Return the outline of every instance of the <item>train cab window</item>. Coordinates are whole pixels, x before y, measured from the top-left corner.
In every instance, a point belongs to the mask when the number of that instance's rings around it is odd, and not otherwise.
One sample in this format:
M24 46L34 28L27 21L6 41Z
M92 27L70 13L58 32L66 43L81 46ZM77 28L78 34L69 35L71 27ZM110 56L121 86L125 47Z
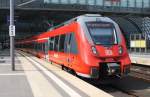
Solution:
M53 50L54 48L54 37L51 37L49 41L50 45L49 46L49 50Z
M77 42L75 36L75 34L73 33L71 33L70 46L71 46L70 49L70 53L77 54L78 52L77 46Z
M109 23L105 22L107 23L103 22L88 22L87 25L88 29L95 44L108 45L118 44L117 43L116 32L114 27L112 23Z
M54 47L54 51L58 51L58 46L59 40L59 36L56 36L55 38Z
M60 52L64 52L64 48L65 38L66 35L64 34L60 36L59 46L59 50Z

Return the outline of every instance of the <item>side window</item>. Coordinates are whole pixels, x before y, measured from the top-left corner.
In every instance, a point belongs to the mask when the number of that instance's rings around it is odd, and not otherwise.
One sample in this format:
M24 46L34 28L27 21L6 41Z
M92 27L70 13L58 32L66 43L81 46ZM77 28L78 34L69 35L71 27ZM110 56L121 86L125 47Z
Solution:
M36 49L38 52L38 43L36 43Z
M41 43L38 43L38 50L41 51Z
M77 47L78 49L77 44L76 38L74 33L71 33L71 38L70 43L71 47L70 48L70 53L77 54L78 52L78 51Z
M54 47L54 51L58 51L58 46L59 40L59 36L56 36L55 38Z
M42 44L42 51L46 52L45 51L45 47L46 45L44 41Z
M50 39L50 43L49 47L50 45L49 50L53 50L54 48L53 43L54 45L54 37L51 37Z
M41 45L42 44L38 43L38 50L41 51Z
M41 47L40 48L40 43L38 43L38 51L40 51Z
M36 43L36 52L38 49L38 43L36 41L35 45Z
M35 51L35 42L33 42L33 47Z
M60 52L64 52L64 47L65 39L66 35L64 34L60 36L59 46L59 50Z
M41 42L40 44L40 51L44 50L43 49L43 46Z

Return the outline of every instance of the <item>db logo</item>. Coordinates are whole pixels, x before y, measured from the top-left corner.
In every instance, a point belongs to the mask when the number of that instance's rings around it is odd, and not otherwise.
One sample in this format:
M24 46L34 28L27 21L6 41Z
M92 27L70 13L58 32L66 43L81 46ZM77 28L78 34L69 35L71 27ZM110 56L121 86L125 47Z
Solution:
M112 50L105 50L105 54L108 55L112 55Z

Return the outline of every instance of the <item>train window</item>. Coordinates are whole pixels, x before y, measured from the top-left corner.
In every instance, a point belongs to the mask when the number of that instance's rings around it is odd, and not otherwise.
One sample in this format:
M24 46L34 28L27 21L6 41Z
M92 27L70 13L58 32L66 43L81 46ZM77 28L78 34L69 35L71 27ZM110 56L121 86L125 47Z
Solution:
M36 49L38 52L38 43L36 43Z
M65 36L67 35L64 34L60 36L59 46L59 50L60 52L64 52L64 48Z
M38 51L40 51L40 44L38 42Z
M33 42L33 47L35 51L35 44L36 46L35 42Z
M43 51L43 43L41 43L41 51Z
M40 43L40 51L42 51L42 43Z
M59 36L56 36L55 38L54 47L54 51L58 51L58 46L59 40Z
M71 44L70 53L77 54L78 52L77 46L77 42L75 36L75 34L73 32L71 35L70 46Z
M45 43L43 41L42 46L42 51L45 52Z
M50 44L49 47L50 45L49 50L53 50L54 48L54 37L51 37L49 43L50 41Z
M34 46L35 50L37 50L37 43L35 41Z
M31 49L33 49L33 43L31 41Z
M37 51L39 51L39 44L37 42Z
M40 48L40 51L42 51L42 43L39 44Z

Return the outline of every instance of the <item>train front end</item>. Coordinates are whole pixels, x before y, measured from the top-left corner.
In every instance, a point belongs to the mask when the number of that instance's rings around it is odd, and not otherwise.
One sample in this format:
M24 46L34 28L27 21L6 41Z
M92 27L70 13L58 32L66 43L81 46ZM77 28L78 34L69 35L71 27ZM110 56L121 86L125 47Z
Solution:
M110 18L98 16L84 16L79 19L80 25L82 26L81 30L82 29L86 38L88 43L84 43L84 48L82 48L82 54L85 56L82 56L84 60L86 65L89 69L85 69L89 75L90 78L104 78L117 77L121 77L128 74L130 71L130 66L131 62L128 54L125 41L123 36L118 25L112 20Z

